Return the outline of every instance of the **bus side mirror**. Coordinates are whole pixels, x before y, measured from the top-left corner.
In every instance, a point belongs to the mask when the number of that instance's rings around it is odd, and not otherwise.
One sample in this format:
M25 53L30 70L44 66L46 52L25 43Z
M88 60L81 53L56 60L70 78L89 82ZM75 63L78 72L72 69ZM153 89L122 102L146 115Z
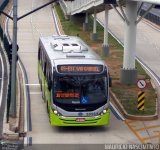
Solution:
M112 79L113 78L109 77L109 87L112 87Z
M48 90L50 91L52 87L52 81L50 79L48 82Z

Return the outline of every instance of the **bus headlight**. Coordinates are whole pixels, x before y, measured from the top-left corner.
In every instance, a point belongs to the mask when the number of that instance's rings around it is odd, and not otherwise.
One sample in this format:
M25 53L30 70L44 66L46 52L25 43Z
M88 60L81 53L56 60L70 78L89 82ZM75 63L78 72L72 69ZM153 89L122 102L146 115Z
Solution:
M53 111L55 115L60 116L62 116L62 114L56 110Z
M56 110L54 110L54 114L56 114L57 116L58 112L57 110Z
M104 115L107 111L105 110L103 110Z

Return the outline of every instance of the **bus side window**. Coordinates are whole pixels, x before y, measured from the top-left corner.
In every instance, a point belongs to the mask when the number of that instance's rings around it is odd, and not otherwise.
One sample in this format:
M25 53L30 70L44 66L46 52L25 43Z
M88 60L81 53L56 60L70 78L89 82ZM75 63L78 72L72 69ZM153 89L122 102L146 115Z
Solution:
M45 76L46 74L46 62L44 62L44 65L43 70Z
M43 54L44 56L43 51L43 49L41 52L41 62L42 70L44 70L44 61Z
M51 67L49 63L47 61L46 70L46 78L48 86L48 89L51 90L52 85L51 72Z

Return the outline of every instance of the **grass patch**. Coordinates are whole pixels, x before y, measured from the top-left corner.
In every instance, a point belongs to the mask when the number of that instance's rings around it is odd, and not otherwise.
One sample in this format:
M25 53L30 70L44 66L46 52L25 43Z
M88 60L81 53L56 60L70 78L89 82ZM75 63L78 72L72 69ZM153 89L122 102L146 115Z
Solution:
M138 111L137 108L137 97L138 89L136 85L133 86L121 84L119 80L120 76L120 69L122 68L123 58L123 48L109 33L109 41L110 53L108 57L105 57L101 55L102 46L103 42L103 38L104 30L102 26L98 23L97 24L97 29L98 39L99 40L95 41L90 40L90 33L92 33L93 29L93 19L90 15L89 20L89 30L88 32L84 32L82 27L82 23L77 22L73 22L70 20L65 20L62 10L61 10L59 5L55 5L56 9L60 19L65 34L75 36L78 34L80 38L88 44L96 53L102 57L102 58L106 63L110 70L110 73L113 80L113 85L111 89L115 94L125 109L129 114L136 115L151 115L155 114L156 110L156 96L155 91L152 86L150 82L150 78L146 73L145 71L137 61L136 62L136 66L138 73L138 78L141 79L145 79L147 82L147 86L145 89L145 110L143 111Z

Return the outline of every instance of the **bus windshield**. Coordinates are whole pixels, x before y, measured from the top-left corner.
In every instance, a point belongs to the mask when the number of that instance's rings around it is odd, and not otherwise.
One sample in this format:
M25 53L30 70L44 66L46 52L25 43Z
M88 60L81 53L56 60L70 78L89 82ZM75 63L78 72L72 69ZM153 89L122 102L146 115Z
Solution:
M86 76L63 76L55 77L54 84L54 98L53 98L55 103L59 105L62 104L62 105L66 104L84 106L89 105L102 104L104 105L107 101L107 77L103 75L90 75Z

